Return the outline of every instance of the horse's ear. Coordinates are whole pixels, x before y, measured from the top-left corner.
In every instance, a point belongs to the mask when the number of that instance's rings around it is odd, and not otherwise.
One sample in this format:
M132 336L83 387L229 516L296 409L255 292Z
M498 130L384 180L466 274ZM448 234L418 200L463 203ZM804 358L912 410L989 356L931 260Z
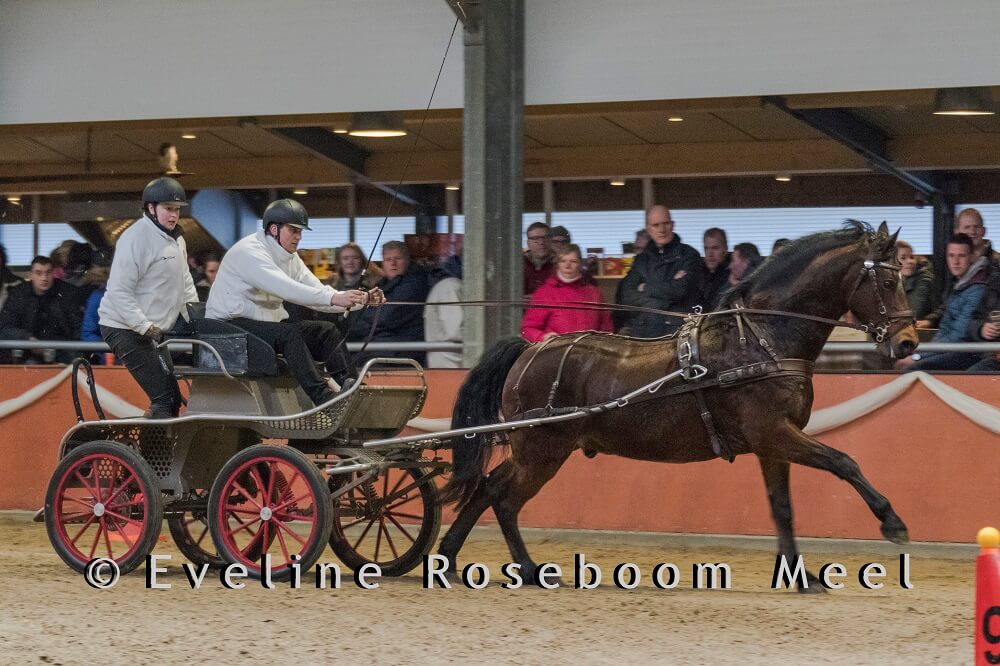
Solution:
M877 233L878 236L883 238L889 235L888 226L886 221L883 221L879 227Z
M887 242L887 246L894 248L895 244L896 244L897 238L901 230L900 226L889 238Z

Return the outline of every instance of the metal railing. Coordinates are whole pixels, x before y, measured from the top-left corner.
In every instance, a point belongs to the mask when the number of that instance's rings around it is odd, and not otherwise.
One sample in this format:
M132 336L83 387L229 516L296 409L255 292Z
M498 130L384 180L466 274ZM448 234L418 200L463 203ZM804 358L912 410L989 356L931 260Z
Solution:
M109 352L109 346L103 342L70 341L56 340L46 341L38 340L0 340L0 349L16 349L25 350L34 349L75 350L91 352ZM463 347L462 343L448 342L369 342L365 350L377 351L462 351ZM177 339L168 341L168 346L172 349L189 349L194 345L183 339ZM347 343L348 350L354 352L361 351L363 343Z

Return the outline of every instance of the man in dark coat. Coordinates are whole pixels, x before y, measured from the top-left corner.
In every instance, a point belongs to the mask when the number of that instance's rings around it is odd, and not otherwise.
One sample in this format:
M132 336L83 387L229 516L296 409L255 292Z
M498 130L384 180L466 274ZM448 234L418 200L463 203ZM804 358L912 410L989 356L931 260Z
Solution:
M425 303L429 291L429 281L425 271L412 263L406 245L399 241L389 241L383 245L383 261L382 266L385 276L379 284L388 302L406 302ZM383 305L371 341L376 342L424 342L423 306ZM355 319L351 318L348 340L353 341L362 341L366 339L372 326L375 310L370 308L365 310ZM401 352L367 351L355 357L355 363L359 369L366 360L375 357L398 357L412 358L423 364L425 357L425 352Z
M704 254L702 281L702 293L701 304L706 311L716 309L721 294L727 286L729 279L729 268L728 241L725 231L720 228L714 227L705 231L703 238Z
M655 205L646 214L646 228L650 235L650 241L643 253L636 257L628 274L621 282L618 292L618 299L621 304L682 312L687 312L701 301L701 276L703 265L699 253L692 247L682 243L680 237L673 232L673 223L669 209L661 205ZM681 324L681 318L648 313L635 313L624 332L637 337L658 337L674 332Z
M78 314L78 300L76 291L71 285L53 277L53 263L48 257L38 256L32 260L28 281L10 288L0 314L0 339L19 340L78 340L82 321ZM42 350L30 350L23 353L27 362L71 362L73 355L72 351L62 351L56 354Z

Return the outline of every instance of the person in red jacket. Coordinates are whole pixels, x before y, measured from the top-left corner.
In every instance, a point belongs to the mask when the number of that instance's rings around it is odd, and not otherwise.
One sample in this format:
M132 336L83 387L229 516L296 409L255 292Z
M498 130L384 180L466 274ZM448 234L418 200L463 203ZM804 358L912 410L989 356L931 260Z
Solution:
M555 272L532 295L531 304L556 304L576 301L602 303L601 291L592 279L582 273L582 256L579 246L570 243L557 253ZM531 307L526 310L522 325L522 337L534 343L556 335L578 331L594 330L612 332L613 328L609 311Z

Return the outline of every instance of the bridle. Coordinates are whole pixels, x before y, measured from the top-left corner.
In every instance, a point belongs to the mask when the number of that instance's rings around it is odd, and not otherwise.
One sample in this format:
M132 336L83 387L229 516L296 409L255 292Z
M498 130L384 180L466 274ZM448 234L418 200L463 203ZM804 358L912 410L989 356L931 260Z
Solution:
M852 304L857 291L867 276L878 301L878 322L872 320L858 325L859 329L872 336L876 343L882 343L891 329L901 321L906 322L913 320L913 310L902 310L889 313L888 309L882 296L877 270L879 267L893 272L898 283L901 267L887 262L876 262L867 258L863 263L847 301L849 310L856 313L856 311Z

